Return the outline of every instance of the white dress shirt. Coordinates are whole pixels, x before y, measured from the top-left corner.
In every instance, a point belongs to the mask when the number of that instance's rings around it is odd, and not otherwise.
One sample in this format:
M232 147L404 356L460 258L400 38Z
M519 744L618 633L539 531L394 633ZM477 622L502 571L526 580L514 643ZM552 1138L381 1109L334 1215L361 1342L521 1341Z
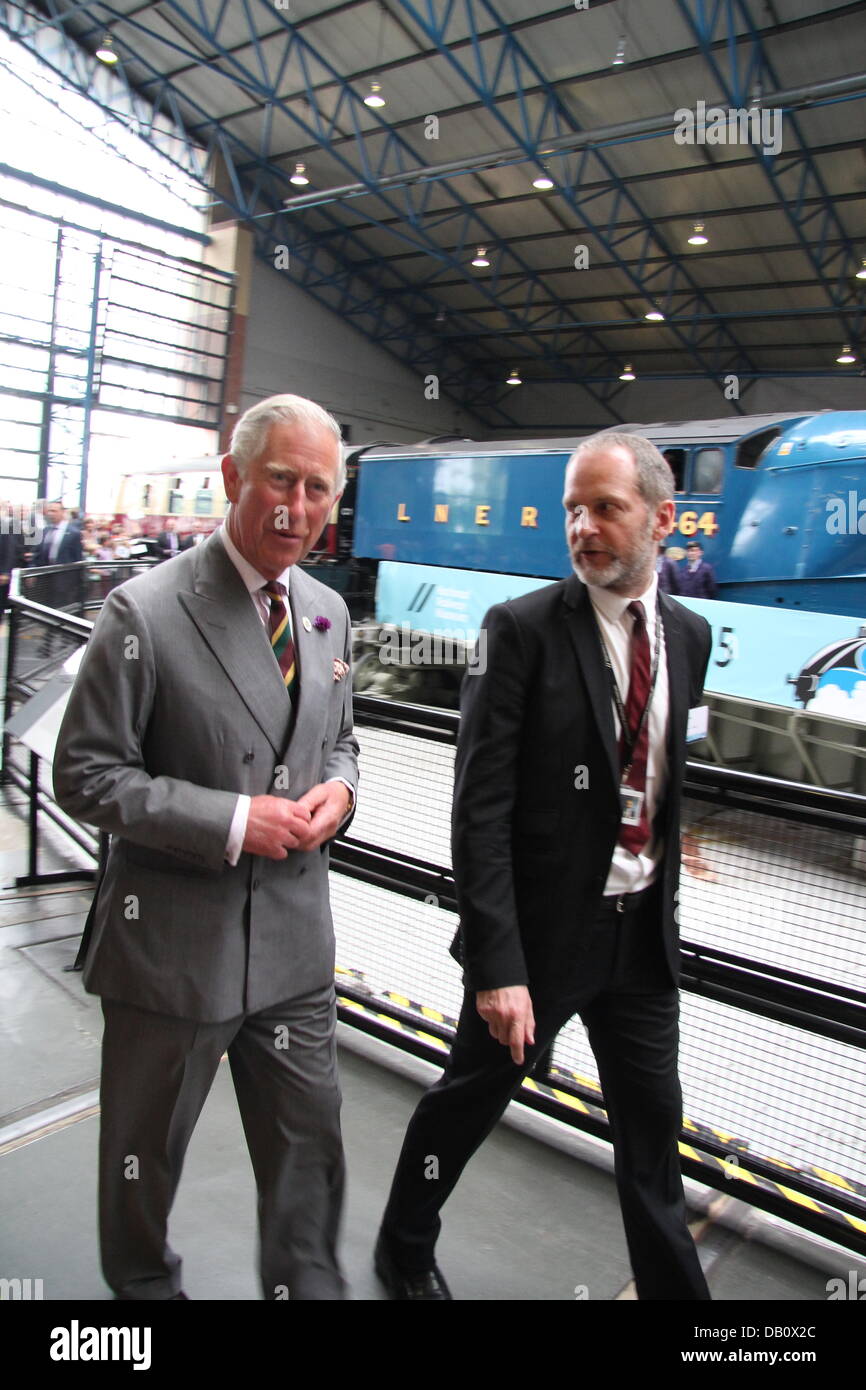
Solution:
M224 524L220 529L219 534L227 554L237 570L249 593L251 601L264 627L269 628L270 600L261 590L270 582L253 567L238 550L230 538L227 528ZM234 867L240 858L248 820L251 797L245 794L239 794L229 833L224 859ZM282 585L286 590L285 603L289 628L289 635L293 637L291 609L288 597L290 588L292 566L288 566L277 578L275 582ZM349 790L353 803L355 791L344 778L333 778L328 780L341 782Z
M651 697L649 715L649 743L646 782L646 810L651 833L656 812L663 799L667 783L667 742L669 715L669 687L663 626L660 633L660 651L657 677ZM631 641L634 619L627 611L629 604L636 600L593 585L587 585L602 640L607 650L624 708L627 704L631 664ZM620 844L616 845L604 892L606 896L640 891L654 882L664 850L663 837L653 837L639 855L634 855ZM655 651L656 625L659 616L657 602L657 576L655 573L647 590L638 597L646 613L647 633L651 654ZM616 739L620 734L620 721L615 702L611 694Z

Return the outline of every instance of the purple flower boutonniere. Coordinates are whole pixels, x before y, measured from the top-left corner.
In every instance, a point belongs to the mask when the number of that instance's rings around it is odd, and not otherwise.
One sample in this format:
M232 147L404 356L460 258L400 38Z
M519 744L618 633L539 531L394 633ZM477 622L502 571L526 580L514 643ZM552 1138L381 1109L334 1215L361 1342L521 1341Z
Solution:
M327 632L331 627L331 621L325 616L319 615L313 619L313 625L318 632Z

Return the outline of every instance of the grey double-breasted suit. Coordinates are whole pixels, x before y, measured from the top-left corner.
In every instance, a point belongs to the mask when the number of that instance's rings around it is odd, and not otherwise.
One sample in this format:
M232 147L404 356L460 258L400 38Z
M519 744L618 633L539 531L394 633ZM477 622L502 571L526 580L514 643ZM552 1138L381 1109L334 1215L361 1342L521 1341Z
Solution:
M138 1024L184 1035L181 1050L208 1042L208 1060L192 1095L183 1080L150 1130L164 1128L168 1169L168 1205L179 1175L177 1129L189 1137L224 1046L228 1049L261 1194L277 1133L251 1133L280 1100L281 1076L269 1077L273 1061L299 1068L304 1047L261 1063L262 1084L272 1086L266 1108L255 1093L259 1062L235 1066L231 1044L244 1020L295 1000L333 1000L334 938L328 899L328 846L274 860L243 853L234 867L224 857L239 793L297 798L320 782L338 778L357 786L357 746L352 733L351 681L335 679L335 659L350 661L349 615L340 597L296 567L291 572L290 603L301 685L294 718L268 634L218 532L205 543L122 586L109 596L91 636L60 732L54 770L56 798L66 812L113 835L85 972L85 986L108 1003L136 1011ZM116 1290L132 1285L138 1297L170 1298L180 1285L174 1256L161 1269L155 1254L147 1268L108 1276ZM267 1252L263 1225L263 1279L268 1297L282 1279L280 1256ZM103 1256L107 1274L106 1225L134 1221L128 1210L107 1215L103 1190ZM317 1046L333 1049L333 1017L320 1027ZM278 1242L284 1251L291 1238L283 1230ZM117 1085L136 1085L125 1072ZM333 1132L333 1114L321 1124Z

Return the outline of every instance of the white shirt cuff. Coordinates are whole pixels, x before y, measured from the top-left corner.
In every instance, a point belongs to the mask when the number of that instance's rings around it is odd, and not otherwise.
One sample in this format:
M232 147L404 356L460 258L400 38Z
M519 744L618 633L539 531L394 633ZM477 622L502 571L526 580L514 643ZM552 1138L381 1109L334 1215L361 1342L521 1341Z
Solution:
M244 794L239 794L232 820L224 856L226 861L232 866L236 866L241 855L251 803L251 797Z

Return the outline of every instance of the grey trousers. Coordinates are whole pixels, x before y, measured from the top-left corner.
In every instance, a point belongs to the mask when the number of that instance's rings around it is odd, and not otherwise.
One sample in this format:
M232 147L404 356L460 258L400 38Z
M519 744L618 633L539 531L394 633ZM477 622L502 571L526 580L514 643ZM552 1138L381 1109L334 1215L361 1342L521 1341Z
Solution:
M344 1183L344 1164L340 1124L341 1096L336 1068L335 991L331 985L261 1012L218 1023L203 1023L166 1016L103 999L105 1026L102 1057L99 1199L102 1265L106 1280L118 1296L146 1300L168 1300L181 1289L181 1262L167 1242L168 1219L188 1145L222 1055L226 1050L258 1190L261 1283L265 1299L336 1300L348 1297L336 1252Z

